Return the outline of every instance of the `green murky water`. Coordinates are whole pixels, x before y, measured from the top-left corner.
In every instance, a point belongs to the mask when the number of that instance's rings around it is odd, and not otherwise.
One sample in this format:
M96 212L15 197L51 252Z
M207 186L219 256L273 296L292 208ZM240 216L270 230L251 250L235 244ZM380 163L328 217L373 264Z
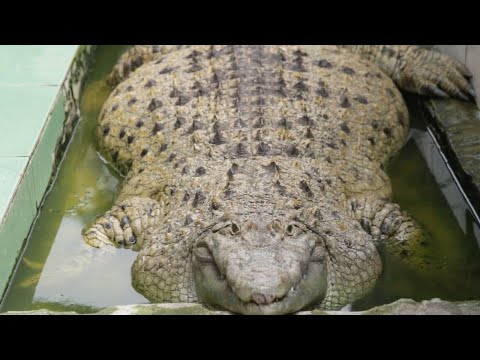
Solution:
M134 252L126 250L111 251L107 252L92 248L85 244L81 235L82 228L94 218L111 207L120 178L97 154L94 141L94 132L97 116L110 91L105 82L106 77L119 56L127 48L123 46L104 46L99 49L97 58L84 89L84 94L81 105L82 116L60 168L55 183L47 197L14 276L11 285L3 302L1 310L22 310L46 308L53 310L72 310L80 312L90 312L113 304L144 303L148 302L130 286L130 267L136 256Z
M47 197L1 307L0 311L37 309L44 308L52 310L72 310L82 313L94 312L103 307L122 304L147 303L146 299L133 289L130 282L130 268L136 256L134 251L113 249L108 251L90 248L82 240L81 229L95 217L110 208L121 178L97 155L94 142L94 130L97 117L102 105L110 91L104 80L119 56L127 46L103 46L98 50L96 62L86 84L82 104L82 120L77 128L51 191ZM394 192L394 200L413 215L433 236L431 247L436 270L427 276L420 276L389 258L385 259L384 272L375 289L367 297L353 304L353 310L360 310L406 297L418 300L438 297L449 300L480 299L480 254L475 236L480 237L480 232L466 209L463 200L424 127L420 117L413 109L412 114L414 118L410 140L389 166Z

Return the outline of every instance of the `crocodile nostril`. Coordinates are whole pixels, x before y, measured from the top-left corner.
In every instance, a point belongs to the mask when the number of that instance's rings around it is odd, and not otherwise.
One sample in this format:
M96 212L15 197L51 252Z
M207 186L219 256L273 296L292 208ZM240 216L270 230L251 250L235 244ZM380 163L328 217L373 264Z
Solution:
M275 296L272 294L265 294L257 292L252 294L252 299L255 303L259 305L263 305L272 303L275 299Z

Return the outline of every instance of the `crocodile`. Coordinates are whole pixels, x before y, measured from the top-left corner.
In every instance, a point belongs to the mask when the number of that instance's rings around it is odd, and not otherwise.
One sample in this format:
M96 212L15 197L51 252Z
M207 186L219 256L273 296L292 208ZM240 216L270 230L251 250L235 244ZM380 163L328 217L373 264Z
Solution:
M423 259L428 247L428 236L412 217L391 201L391 183L383 167L405 142L409 129L409 116L400 89L427 96L454 97L468 101L475 96L469 81L471 75L463 64L438 52L408 45L256 46L181 46L137 45L121 56L108 79L113 88L100 113L97 131L100 154L125 177L112 209L95 219L84 231L84 240L93 247L114 246L139 251L131 270L133 287L152 302L195 302L241 314L286 314L313 308L332 310L340 309L367 294L382 273L382 254L388 253L422 272L429 266Z

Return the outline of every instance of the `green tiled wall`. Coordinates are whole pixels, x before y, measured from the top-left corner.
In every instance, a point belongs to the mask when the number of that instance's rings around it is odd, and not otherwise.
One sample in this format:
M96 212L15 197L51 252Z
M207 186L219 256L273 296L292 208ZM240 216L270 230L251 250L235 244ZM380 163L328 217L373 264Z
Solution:
M54 107L46 125L44 132L31 158L31 166L33 170L35 182L35 201L38 207L41 203L45 190L48 185L51 175L51 170L53 166L55 158L54 150L57 142L62 133L65 115L64 114L64 99L63 94L59 93Z
M71 84L66 84L70 79L71 64L76 56L88 46L68 45L0 45L0 300L8 284L9 279L50 180L55 159L55 150L62 135L66 115L65 108L71 109L71 105L66 106L65 93L72 97Z
M0 81L0 85L20 85L59 86L63 81L70 65L78 48L78 45L2 45L0 48L0 72L1 76Z
M37 141L53 102L59 90L59 87L40 87L20 86L16 87L0 85L0 156L4 157L9 156L14 157L30 155Z

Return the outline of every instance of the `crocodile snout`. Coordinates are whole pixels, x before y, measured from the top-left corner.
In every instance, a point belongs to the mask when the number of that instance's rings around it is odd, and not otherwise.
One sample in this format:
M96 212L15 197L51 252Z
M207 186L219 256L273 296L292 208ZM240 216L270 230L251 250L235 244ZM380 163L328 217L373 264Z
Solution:
M233 291L239 299L246 303L253 302L259 305L269 304L282 299L287 295L288 291L293 285L293 284L288 275L288 273L279 268L264 268L262 269L256 268L245 270L245 276L236 276L234 279L230 278L231 287ZM227 272L227 279L229 278Z

